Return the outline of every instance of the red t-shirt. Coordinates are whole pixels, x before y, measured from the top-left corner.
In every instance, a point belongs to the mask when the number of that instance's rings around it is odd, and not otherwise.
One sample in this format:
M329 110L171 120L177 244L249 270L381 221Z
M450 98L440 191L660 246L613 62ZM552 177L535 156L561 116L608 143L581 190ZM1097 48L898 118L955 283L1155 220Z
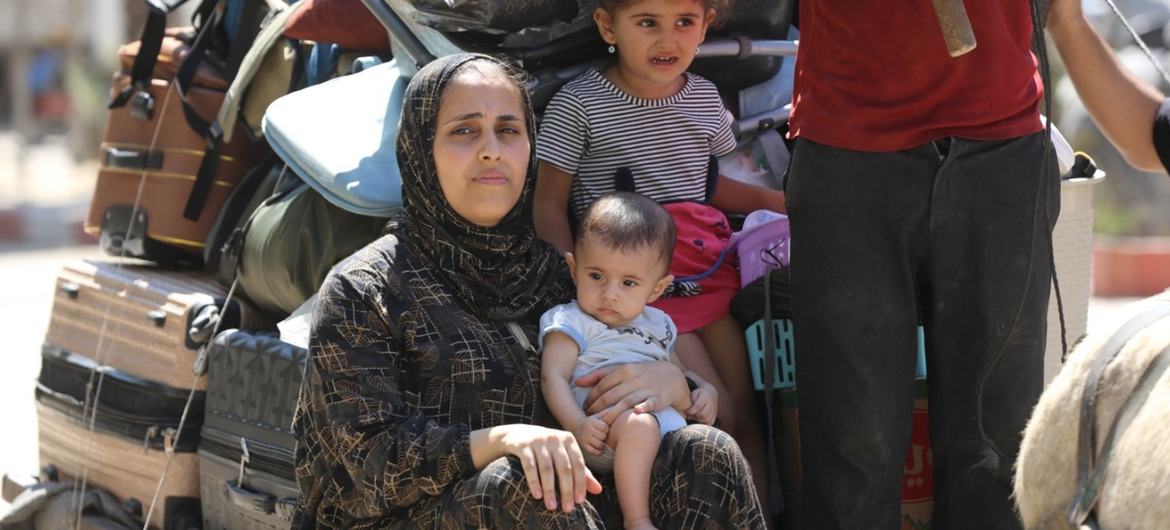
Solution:
M981 140L1008 139L1040 131L1039 106L1043 89L1031 49L1032 25L1028 0L970 0L964 1L978 46L959 58L950 58L931 0L806 0L800 3L800 34L790 135L835 147L863 151L892 151L910 148L943 137L953 136Z

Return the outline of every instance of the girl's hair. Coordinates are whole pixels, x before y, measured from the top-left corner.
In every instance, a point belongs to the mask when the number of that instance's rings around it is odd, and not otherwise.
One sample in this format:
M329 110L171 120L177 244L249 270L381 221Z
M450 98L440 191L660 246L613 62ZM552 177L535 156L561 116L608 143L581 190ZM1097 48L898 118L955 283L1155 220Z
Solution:
M716 12L714 19L710 21L710 27L715 28L720 27L725 18L726 11L730 4L731 0L698 0L705 10L712 9ZM612 15L618 10L641 0L597 0L597 6Z

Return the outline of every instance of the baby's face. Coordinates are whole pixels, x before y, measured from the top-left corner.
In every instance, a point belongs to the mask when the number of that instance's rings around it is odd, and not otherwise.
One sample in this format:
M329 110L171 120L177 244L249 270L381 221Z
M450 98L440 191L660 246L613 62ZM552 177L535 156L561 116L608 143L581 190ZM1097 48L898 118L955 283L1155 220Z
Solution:
M575 252L566 256L576 285L578 303L586 313L612 328L628 324L642 312L646 304L656 299L674 278L666 273L658 249L644 247L631 251L625 251L608 247L595 239L586 238L575 245Z

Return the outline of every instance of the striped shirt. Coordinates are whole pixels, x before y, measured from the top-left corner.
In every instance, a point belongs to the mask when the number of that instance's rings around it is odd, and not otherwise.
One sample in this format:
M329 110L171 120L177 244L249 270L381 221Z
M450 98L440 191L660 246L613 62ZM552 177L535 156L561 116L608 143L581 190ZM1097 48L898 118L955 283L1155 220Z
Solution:
M713 83L688 71L683 89L668 98L650 100L634 97L620 90L594 68L566 84L552 100L545 111L537 142L537 158L575 176L571 189L570 206L573 218L578 218L588 206L602 195L615 189L614 175L617 168L628 167L633 175L636 191L660 203L683 200L706 201L708 157L725 155L737 147L731 128L731 113L725 109Z

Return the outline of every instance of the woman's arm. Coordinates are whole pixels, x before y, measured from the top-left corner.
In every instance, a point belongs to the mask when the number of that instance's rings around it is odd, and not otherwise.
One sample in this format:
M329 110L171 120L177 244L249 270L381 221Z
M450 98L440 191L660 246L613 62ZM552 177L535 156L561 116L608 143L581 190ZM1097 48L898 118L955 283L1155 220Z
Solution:
M640 413L651 412L670 406L680 411L687 410L690 405L690 395L682 369L668 361L655 362L644 362L603 367L583 376L576 381L577 386L593 388L583 405L587 414L601 416L609 425L623 412L632 408Z
M537 235L542 239L554 245L561 254L571 251L573 240L568 219L568 208L573 176L566 172L547 162L541 161L539 165L533 208L534 224Z
M389 509L409 506L426 497L438 495L474 470L470 444L471 430L467 424L440 425L432 419L408 412L399 385L403 362L399 331L373 298L390 287L368 275L333 275L326 280L314 309L309 351L310 359L306 381L309 404L301 403L302 412L309 415L299 441L319 453L317 457L329 460L330 473L318 474L318 481L341 481L340 490L366 499L365 506L384 506Z
M1154 118L1164 98L1156 89L1124 69L1108 46L1089 24L1082 13L1079 0L1053 0L1046 30L1057 47L1078 95L1091 116L1105 135L1119 150L1130 164L1137 168L1152 171L1164 170L1153 144L1153 128Z
M785 194L781 191L744 183L728 177L719 175L715 193L711 200L712 205L725 212L736 214L746 214L759 209L766 209L782 213L786 212Z

